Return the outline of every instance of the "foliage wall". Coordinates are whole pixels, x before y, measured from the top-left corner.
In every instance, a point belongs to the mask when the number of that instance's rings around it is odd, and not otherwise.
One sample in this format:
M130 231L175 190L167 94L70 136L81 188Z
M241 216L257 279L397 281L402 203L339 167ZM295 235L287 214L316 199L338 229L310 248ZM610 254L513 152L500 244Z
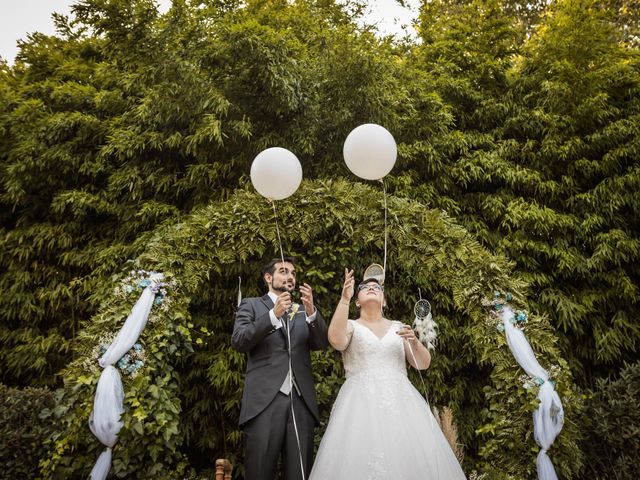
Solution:
M385 125L398 140L399 158L386 186L391 195L446 212L498 258L510 258L516 277L529 284L528 308L554 326L559 358L566 358L570 375L588 398L599 379L618 375L625 362L637 361L640 330L636 321L639 299L639 79L638 46L640 18L637 2L626 0L565 0L524 2L517 0L438 0L423 2L417 27L419 38L393 41L356 22L365 7L357 2L175 0L169 13L159 15L152 0L78 0L71 18L56 16L57 36L34 34L21 43L15 66L0 65L0 380L8 385L60 387L68 364L79 359L78 343L86 334L103 335L91 326L115 286L163 229L182 224L187 215L206 205L215 209L246 184L251 160L263 148L280 144L299 155L306 179L332 179L349 176L341 157L341 144L352 127L369 121ZM211 414L222 400L209 392L217 380L205 354L193 353L197 368L176 367L171 390L184 375L193 387L179 404L191 421L175 442L188 452L234 451L239 441L233 427L216 437ZM462 434L471 463L483 461L493 447L475 430L497 406L479 384L464 383L455 392L461 396ZM311 273L316 262L335 272L335 262L354 253L350 242L338 243L348 230L314 238L313 244L292 245ZM222 291L232 294L236 279L211 276L206 287L184 298L193 324L218 332L210 323ZM476 359L458 365L456 354L444 352L441 362L456 364L460 378L485 377L494 370ZM256 254L251 261L225 270L257 279ZM578 415L570 419L584 437L592 427ZM452 307L447 295L433 298L443 313ZM321 288L333 288L327 273L314 273ZM328 245L339 245L345 256L322 250ZM190 454L189 462L197 466L201 455ZM233 402L222 411L233 417ZM168 461L175 468L181 462L172 456ZM327 265L314 248L327 255Z
M54 394L49 389L28 387L23 389L15 388L0 384L0 409L3 413L0 419L0 461L3 467L0 473L0 478L6 479L17 478L36 478L39 474L39 461L49 454L42 446L56 429L52 419L45 420L39 417L42 410L52 408L55 403Z
M437 93L450 108L454 127L428 145L418 139L408 146L409 169L403 173L411 187L404 187L407 197L424 199L452 213L489 248L508 255L533 288L535 309L548 315L557 328L563 350L580 385L592 386L594 379L616 373L624 362L638 359L638 334L640 227L638 130L640 87L638 54L616 23L616 12L594 1L572 0L552 3L530 38L523 42L517 22L511 20L499 2L465 2L453 5L449 2L428 2L422 13L424 43L414 50L414 62L433 79ZM434 156L439 163L436 170L429 172ZM439 28L444 21L450 29Z
M16 67L2 69L2 113L0 120L2 270L0 306L2 345L0 359L3 380L13 384L52 384L54 376L69 358L69 341L98 305L94 296L102 281L141 251L154 227L209 201L223 199L246 177L253 156L266 146L281 145L299 153L307 176L327 173L327 163L346 173L339 159L340 144L355 122L375 121L396 129L403 96L408 96L394 76L399 58L388 43L381 45L371 33L357 31L343 7L303 2L289 6L287 2L251 3L243 9L233 3L177 2L168 14L159 18L151 1L86 1L74 5L75 23L59 17L60 38L35 35L22 44Z
M231 457L242 472L242 444L237 425L245 357L232 349L229 341L237 298L238 274L245 279L244 295L259 295L260 262L277 254L277 239L271 206L255 193L241 190L226 202L201 208L178 224L160 229L136 263L136 268L163 271L177 284L160 307L156 308L141 340L147 356L143 369L132 378L125 375L125 423L114 451L114 474L119 477L143 478L152 470L156 479L184 473L186 463L203 468L217 455ZM437 306L436 317L442 331L438 350L426 379L431 403L452 407L468 455L466 467L494 478L498 475L525 478L535 476L536 448L532 438L532 413L537 404L534 389L524 389L522 375L484 301L493 297L495 291L512 292L517 307L528 308L522 282L512 274L507 259L490 254L446 215L413 201L389 198L389 274L386 283L390 317L409 322L419 289ZM384 220L382 190L343 180L306 183L290 201L278 202L287 252L300 257L301 280L314 286L317 305L329 318L338 299L344 267L353 267L361 273L369 262L382 257ZM54 437L50 458L43 463L46 478L86 475L102 446L86 428L98 375L96 347L104 334L118 328L139 291L125 296L117 282L115 290L104 296L101 309L75 341L76 359L64 371L65 386L57 408L49 413L61 427ZM565 361L561 358L547 318L532 316L524 329L545 367L552 371L569 418L575 418L582 410ZM314 371L324 424L343 377L339 356L333 352L314 353ZM581 467L577 427L570 421L551 452L563 477L572 479ZM322 218L312 213L325 208ZM416 376L413 383L423 389Z
M589 426L589 434L584 440L583 451L593 459L587 466L589 477L600 479L609 478L614 474L621 478L634 478L637 474L637 466L640 460L640 406L637 401L640 390L640 363L625 365L621 371L620 377L614 380L602 379L598 381L585 413Z

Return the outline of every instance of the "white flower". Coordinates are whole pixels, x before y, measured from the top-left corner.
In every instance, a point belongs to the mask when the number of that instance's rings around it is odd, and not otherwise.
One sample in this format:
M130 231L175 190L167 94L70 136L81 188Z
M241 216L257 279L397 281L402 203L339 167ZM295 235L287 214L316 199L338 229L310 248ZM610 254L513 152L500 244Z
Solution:
M299 311L300 305L296 303L294 303L291 308L291 312L290 310L288 321L289 320L290 322L297 313Z

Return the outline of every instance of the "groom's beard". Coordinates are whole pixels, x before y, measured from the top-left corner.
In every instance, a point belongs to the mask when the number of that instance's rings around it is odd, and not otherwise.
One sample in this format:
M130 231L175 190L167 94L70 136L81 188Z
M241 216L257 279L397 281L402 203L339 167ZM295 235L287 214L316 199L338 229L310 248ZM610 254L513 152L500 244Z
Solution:
M272 289L279 294L287 292L291 293L295 291L295 286L293 285L289 285L285 283L282 284L277 286L276 285L272 285Z

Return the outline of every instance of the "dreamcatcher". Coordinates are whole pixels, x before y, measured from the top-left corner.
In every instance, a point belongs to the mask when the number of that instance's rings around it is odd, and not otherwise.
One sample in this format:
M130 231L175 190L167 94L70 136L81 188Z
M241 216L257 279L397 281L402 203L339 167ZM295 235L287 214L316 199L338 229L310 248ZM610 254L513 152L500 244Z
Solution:
M429 350L433 350L437 343L437 325L432 316L430 303L425 299L422 298L420 290L419 291L419 299L414 306L414 311L415 319L413 325L413 327L419 339Z

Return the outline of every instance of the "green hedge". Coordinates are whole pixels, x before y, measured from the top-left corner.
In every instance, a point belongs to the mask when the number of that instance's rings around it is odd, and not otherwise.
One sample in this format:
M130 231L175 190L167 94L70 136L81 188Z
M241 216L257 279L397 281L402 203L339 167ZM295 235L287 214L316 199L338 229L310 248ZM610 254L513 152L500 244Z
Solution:
M0 384L0 447L0 478L7 479L33 478L37 475L39 462L46 452L43 446L45 439L52 433L53 425L52 420L44 420L40 418L40 413L43 409L52 407L54 403L53 392L45 388L27 388L23 389L13 388Z
M583 451L590 460L587 464L589 470L589 479L638 479L637 469L640 464L640 362L622 368L619 378L598 381L595 390L586 403L586 425L590 426L588 435L584 441Z
M215 457L230 458L238 475L242 475L242 435L237 425L245 362L244 355L231 349L230 340L238 291L238 275L243 275L243 295L254 296L260 292L258 271L263 259L273 256L278 244L271 205L249 188L237 191L225 204L212 204L158 230L144 252L131 266L138 269L161 271L172 285L161 305L154 307L140 341L146 353L144 366L135 378L124 375L124 424L115 448L112 475L121 479L181 479L192 470L210 469ZM449 406L456 416L461 441L465 446L465 471L476 471L486 479L536 479L535 460L539 449L533 439L532 412L538 407L534 389L523 388L522 374L486 304L498 291L513 293L513 307L527 311L526 289L505 258L491 254L445 214L417 202L389 196L389 226L388 298L390 318L409 320L420 287L435 307L440 328L439 345L426 379L432 404ZM343 265L353 266L360 273L369 261L383 257L383 201L381 189L347 181L304 181L295 199L277 203L286 252L298 257L305 281L313 285L317 304L329 318L339 292ZM100 299L101 309L79 332L74 342L75 358L63 372L64 388L53 415L60 426L52 436L50 455L41 462L43 478L53 479L86 476L103 448L88 429L87 423L99 374L95 349L105 335L118 331L140 292L127 290L127 278L115 277ZM579 478L583 460L576 441L582 436L572 419L581 418L581 404L547 318L531 313L525 327L527 336L542 365L553 372L568 421L550 452L560 478ZM343 378L338 354L323 351L312 358L323 427Z

